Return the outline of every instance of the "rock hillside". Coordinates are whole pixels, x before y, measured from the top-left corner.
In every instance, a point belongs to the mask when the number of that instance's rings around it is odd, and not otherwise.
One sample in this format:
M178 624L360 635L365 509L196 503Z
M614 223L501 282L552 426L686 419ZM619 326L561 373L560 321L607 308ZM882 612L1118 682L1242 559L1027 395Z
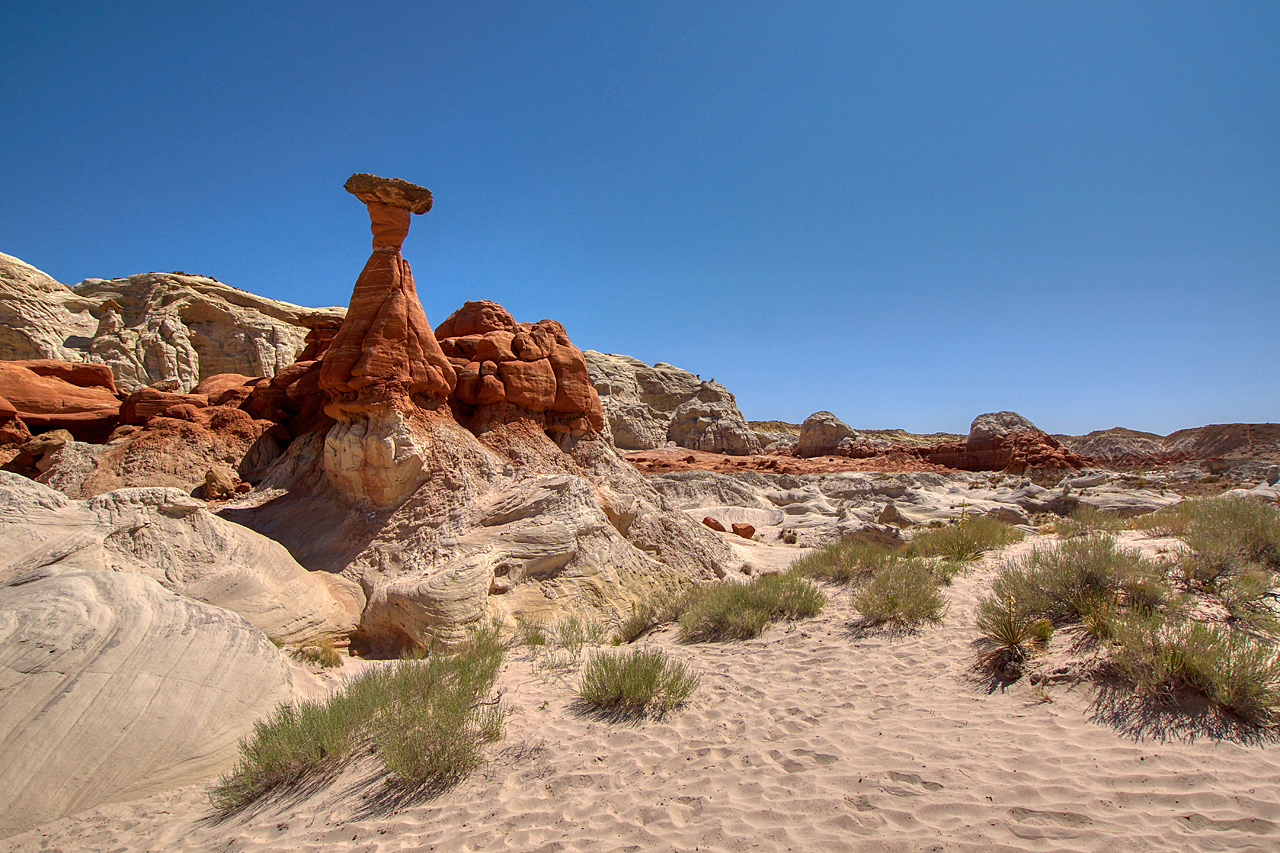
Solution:
M185 393L209 375L235 373L256 377L270 376L297 359L310 329L341 322L343 311L335 308L311 309L256 296L206 277L181 273L148 273L121 279L87 279L72 289L18 259L0 253L0 361L40 359L103 364L111 369L116 387L126 393L154 385Z
M731 393L715 380L704 381L692 373L662 362L651 366L630 356L605 354L589 350L584 353L592 383L599 394L611 435L617 447L624 450L643 450L663 447L669 443L699 451L743 455L761 452L759 439L747 425Z

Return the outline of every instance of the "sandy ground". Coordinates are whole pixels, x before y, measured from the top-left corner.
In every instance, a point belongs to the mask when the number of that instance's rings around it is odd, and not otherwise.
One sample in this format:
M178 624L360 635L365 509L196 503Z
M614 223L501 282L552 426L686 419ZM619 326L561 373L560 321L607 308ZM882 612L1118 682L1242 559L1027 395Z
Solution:
M215 818L199 785L131 803L100 807L0 842L0 850L133 851L490 851L998 851L1280 850L1280 745L1272 738L1245 738L1193 715L1102 705L1089 684L1053 683L1042 696L1025 679L1004 689L986 687L968 674L975 602L987 591L998 558L989 557L950 587L946 621L906 637L854 632L848 593L830 587L831 603L817 619L772 628L756 641L684 647L669 630L646 639L701 671L702 687L685 709L662 720L614 723L575 710L576 671L551 669L519 648L510 655L501 682L512 710L505 740L494 746L490 762L469 780L433 799L396 800L368 756L354 763L335 782L272 801L226 820Z

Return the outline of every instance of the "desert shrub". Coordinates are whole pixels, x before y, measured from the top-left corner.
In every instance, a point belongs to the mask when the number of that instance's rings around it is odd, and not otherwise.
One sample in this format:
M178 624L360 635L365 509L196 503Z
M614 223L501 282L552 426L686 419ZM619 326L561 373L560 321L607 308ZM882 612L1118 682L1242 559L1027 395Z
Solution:
M619 642L631 643L653 628L658 626L672 623L678 620L690 602L691 591L687 589L669 589L664 589L637 605L619 627L617 635Z
M933 530L922 530L912 539L908 553L912 556L927 557L942 557L950 561L974 561L988 551L1004 547L1022 540L1025 536L1022 531L1004 522L985 516L970 516L954 524Z
M1116 534L1125 528L1125 522L1119 515L1099 509L1087 504L1081 504L1067 516L1056 521L1055 528L1059 536L1066 538L1097 533Z
M1020 560L1003 566L992 585L993 596L999 600L1012 597L1025 614L1047 619L1056 625L1082 622L1084 616L1105 612L1105 607L1123 604L1150 609L1160 606L1171 597L1159 566L1135 553L1118 547L1111 536L1092 534L1034 550Z
M864 581L899 556L895 550L853 539L841 539L799 559L792 563L790 571L816 580L846 584Z
M340 654L330 640L324 640L317 643L301 647L293 652L296 658L304 662L327 668L341 667L342 663Z
M946 609L946 600L940 589L941 578L932 566L920 559L905 558L894 560L880 569L864 584L852 593L853 606L870 625L887 624L905 628L914 627L926 621L940 621Z
M373 739L384 766L403 782L411 784L447 785L463 777L480 763L482 743L500 738L505 710L498 704L482 704L482 700L495 683L503 657L503 647L495 629L484 629L476 633L464 648L451 655L433 654L422 661L397 661L387 679L386 705L374 720Z
M536 652L538 648L547 645L549 639L545 622L541 618L522 613L515 616L517 635L520 643Z
M592 632L584 621L575 614L567 617L556 624L555 629L556 642L563 649L567 651L572 659L576 661L580 656L583 648L589 640Z
M636 649L623 653L597 652L590 657L583 673L578 691L583 700L594 707L629 714L650 710L667 711L679 706L696 690L700 680L697 674L689 672L681 662L671 660L661 649Z
M1013 596L987 598L979 602L976 624L981 635L976 644L979 651L976 668L1008 677L1015 677L1020 673L1022 663L1033 653L1043 647L1052 634L1053 624L1046 619L1028 614Z
M768 623L775 620L806 618L816 615L826 603L826 596L802 576L790 572L762 576L746 584L727 583L713 584L699 588L680 617L681 639L687 642L714 641L752 638L759 635Z
M267 719L256 723L253 734L240 742L240 757L235 768L221 778L211 793L212 804L223 812L239 808L276 788L337 767L359 746L373 740L387 769L411 783L447 783L458 779L478 762L478 743L501 734L501 707L481 704L480 698L493 686L504 651L495 629L483 629L454 654L434 653L425 660L402 660L389 667L373 668L348 681L325 701L288 703L278 707Z
M1176 537L1181 535L1190 523L1193 501L1184 501L1131 519L1127 522L1131 529L1143 531L1153 536L1164 537Z
M1237 571L1216 584L1214 596L1227 612L1229 620L1253 630L1280 634L1280 619L1274 609L1274 603L1280 595L1276 574L1258 566L1251 566Z
M1192 553L1186 560L1188 577L1210 587L1222 576L1232 574L1252 565L1262 566L1272 570L1280 569L1280 509L1260 501L1238 495L1184 502L1187 523L1177 535L1187 543Z
M1280 711L1280 653L1272 646L1225 626L1212 625L1151 612L1125 621L1119 627L1111 654L1112 665L1116 673L1132 683L1140 690L1162 701L1173 699L1180 690L1196 693L1252 724L1269 724L1275 722Z

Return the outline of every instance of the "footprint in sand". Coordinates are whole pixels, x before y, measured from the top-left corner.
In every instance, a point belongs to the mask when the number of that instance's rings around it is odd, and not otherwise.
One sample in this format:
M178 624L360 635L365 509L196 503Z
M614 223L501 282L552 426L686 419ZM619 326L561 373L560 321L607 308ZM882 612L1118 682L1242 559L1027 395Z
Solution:
M878 786L881 791L896 796L923 796L925 791L936 791L941 790L945 787L940 783L925 780L917 774L905 773L890 770L888 774L889 781L918 786L912 789L886 785Z
M1009 810L1009 816L1016 822L1010 826L1011 832L1018 837L1026 839L1048 839L1077 837L1082 829L1093 824L1093 819L1079 813L1034 810L1025 808L1016 807Z
M1227 831L1236 831L1258 835L1275 833L1277 829L1277 823L1261 819L1216 820L1197 813L1181 816L1183 823L1194 831L1206 830Z

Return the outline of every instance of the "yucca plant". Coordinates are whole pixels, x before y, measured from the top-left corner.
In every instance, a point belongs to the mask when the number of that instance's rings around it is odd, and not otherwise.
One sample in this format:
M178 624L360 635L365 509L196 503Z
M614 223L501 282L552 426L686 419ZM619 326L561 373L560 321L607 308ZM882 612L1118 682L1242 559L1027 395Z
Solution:
M981 636L976 642L979 652L975 667L981 670L992 672L1008 679L1016 678L1021 675L1023 664L1033 653L1043 648L1053 633L1053 625L1047 619L1033 616L1020 607L1013 596L986 598L979 603L976 623Z

